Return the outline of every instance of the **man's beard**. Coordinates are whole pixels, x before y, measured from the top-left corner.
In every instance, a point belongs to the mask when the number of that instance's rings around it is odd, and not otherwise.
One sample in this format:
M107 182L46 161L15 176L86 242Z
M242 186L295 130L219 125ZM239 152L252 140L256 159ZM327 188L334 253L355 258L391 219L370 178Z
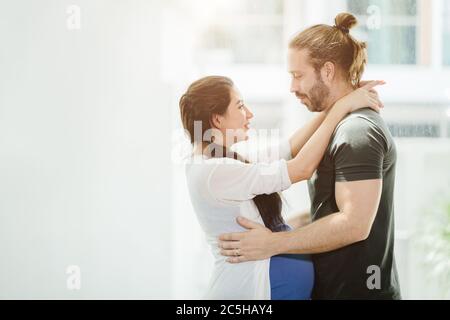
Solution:
M315 83L306 96L310 103L304 103L311 112L320 112L328 108L323 103L329 98L330 90L325 84L321 78L320 74L317 74L316 81Z

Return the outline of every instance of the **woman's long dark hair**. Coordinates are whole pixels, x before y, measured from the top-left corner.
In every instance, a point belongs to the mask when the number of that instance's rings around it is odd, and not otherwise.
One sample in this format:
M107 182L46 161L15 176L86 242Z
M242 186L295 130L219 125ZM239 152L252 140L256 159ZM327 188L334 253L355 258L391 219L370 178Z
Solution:
M181 98L179 103L182 122L184 127L188 132L192 143L196 142L201 143L203 141L194 141L194 121L202 121L202 138L205 131L212 128L211 123L212 114L224 115L231 100L230 91L234 84L229 78L218 76L210 76L198 80L191 84L187 91ZM284 221L281 214L282 208L282 201L279 193L274 193L270 194L263 194L255 196L253 200L259 212L266 227L273 231L280 231L284 230ZM211 146L211 157L224 157L231 158L246 163L250 163L237 153L232 151L225 147L216 144ZM222 152L215 152L218 150Z
M281 214L282 208L282 201L279 193L274 193L270 194L261 194L254 197L253 200L259 212L266 227L273 231L279 231L283 230L284 222ZM249 161L245 159L237 153L228 149L228 148L213 143L211 150L211 157L225 157L234 159L245 163L249 163ZM220 150L220 153L215 151Z

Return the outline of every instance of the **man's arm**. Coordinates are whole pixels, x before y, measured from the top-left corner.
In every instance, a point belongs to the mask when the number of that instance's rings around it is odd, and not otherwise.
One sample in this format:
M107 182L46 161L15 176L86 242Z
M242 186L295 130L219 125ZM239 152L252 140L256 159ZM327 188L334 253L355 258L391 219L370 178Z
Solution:
M303 227L311 223L311 216L309 211L301 211L288 218L286 222L292 229L296 229L302 227Z
M239 223L250 230L246 232L221 235L219 245L222 249L221 253L230 257L228 261L232 263L264 259L282 253L318 253L330 251L364 240L368 237L377 212L382 190L382 179L347 182L337 182L335 186L336 190L335 194L339 212L329 215L306 226L289 232L273 233L263 226L245 219L239 219ZM241 256L235 258L236 252Z
M339 212L327 216L303 228L282 234L274 234L275 237L281 237L276 241L276 253L319 253L334 250L367 239L370 233L372 225L378 209L382 188L382 179L370 180L347 182L336 182L335 187L336 192L335 195Z

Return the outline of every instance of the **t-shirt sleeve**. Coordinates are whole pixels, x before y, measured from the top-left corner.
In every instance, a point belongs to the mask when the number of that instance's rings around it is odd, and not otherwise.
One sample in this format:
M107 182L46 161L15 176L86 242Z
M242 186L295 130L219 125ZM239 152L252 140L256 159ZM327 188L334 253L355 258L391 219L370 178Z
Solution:
M234 201L243 201L252 199L256 196L262 194L269 194L282 191L290 187L291 183L288 173L286 160L282 159L271 163L259 163L249 164L231 159L220 159L221 161L211 171L207 180L207 187L210 194L215 200Z
M332 141L330 153L334 161L335 169L335 182L346 182L363 180L380 179L383 177L383 163L387 148L386 140L382 132L376 126L365 119L357 117L345 122L338 128Z

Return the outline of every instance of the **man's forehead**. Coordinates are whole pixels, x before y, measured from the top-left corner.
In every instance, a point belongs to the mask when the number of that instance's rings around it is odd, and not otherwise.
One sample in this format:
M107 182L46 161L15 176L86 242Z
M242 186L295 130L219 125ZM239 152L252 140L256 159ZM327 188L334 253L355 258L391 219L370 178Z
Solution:
M296 72L305 71L313 66L310 63L309 51L306 49L289 49L289 55L288 64L289 72Z
M306 61L309 60L310 56L309 50L307 49L289 49L289 56L291 59L298 60Z

